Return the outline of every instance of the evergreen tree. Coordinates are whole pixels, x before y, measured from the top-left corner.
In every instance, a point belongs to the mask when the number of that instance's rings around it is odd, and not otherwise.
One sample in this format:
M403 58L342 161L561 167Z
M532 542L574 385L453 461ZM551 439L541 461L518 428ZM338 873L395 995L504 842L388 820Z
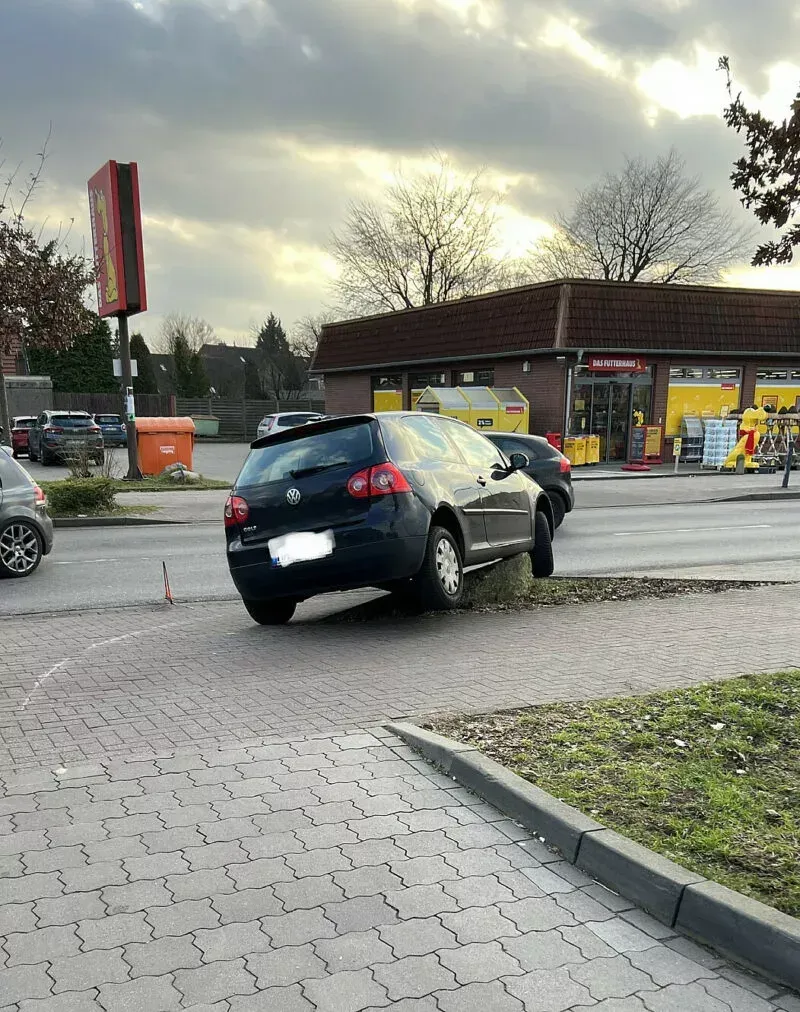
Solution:
M135 394L158 394L158 387L154 368L150 351L141 333L135 331L130 340L130 348L131 358L137 362L138 376L133 378L133 388Z
M257 367L251 359L247 358L244 367L244 395L245 399L253 399L257 400L263 398L263 392Z
M274 397L279 397L288 389L292 388L294 375L294 356L291 350L286 333L279 318L271 312L257 333L256 344L256 355L262 388Z
M178 396L193 398L207 397L209 389L209 383L200 352L192 350L184 333L179 332L174 335L172 356L173 355L176 390Z
M84 393L110 393L118 391L118 383L113 374L112 334L108 322L92 313L88 320L92 325L90 330L76 336L68 347L57 350L39 347L28 348L28 357L31 370L34 374L49 375L53 382L53 391Z

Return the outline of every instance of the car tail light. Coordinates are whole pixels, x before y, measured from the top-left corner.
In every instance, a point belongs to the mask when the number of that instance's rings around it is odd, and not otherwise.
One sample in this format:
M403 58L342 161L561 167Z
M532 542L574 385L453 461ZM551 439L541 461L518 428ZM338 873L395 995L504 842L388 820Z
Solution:
M391 494L410 493L412 489L404 475L394 464L386 463L362 470L352 475L347 484L347 491L355 498L365 498Z
M249 513L249 507L247 503L243 498L234 495L229 497L226 503L224 511L224 519L225 527L233 527L247 520Z
M97 425L92 425L89 429L90 432L95 433L99 433L101 432L101 428Z
M64 431L62 427L52 426L46 426L43 431L47 434L63 434Z
M43 489L38 485L34 485L35 501L37 505L46 505L46 495Z
M571 464L569 460L566 456L561 456L560 461L560 472L566 474L571 473Z

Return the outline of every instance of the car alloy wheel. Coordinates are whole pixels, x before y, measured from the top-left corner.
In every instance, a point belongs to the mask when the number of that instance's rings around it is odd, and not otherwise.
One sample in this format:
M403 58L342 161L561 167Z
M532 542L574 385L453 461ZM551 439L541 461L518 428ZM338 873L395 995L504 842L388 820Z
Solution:
M460 567L454 546L449 539L442 537L437 543L435 556L436 570L443 588L448 595L454 596L459 588L461 577Z
M40 540L35 530L26 523L16 522L8 525L0 533L0 567L13 576L23 576L29 574L38 566L41 556L41 547Z

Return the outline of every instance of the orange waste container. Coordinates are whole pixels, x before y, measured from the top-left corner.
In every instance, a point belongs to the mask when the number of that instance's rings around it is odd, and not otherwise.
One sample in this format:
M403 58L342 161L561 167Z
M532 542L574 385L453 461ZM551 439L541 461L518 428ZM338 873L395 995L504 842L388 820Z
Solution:
M182 463L189 470L193 469L193 449L195 429L193 420L188 417L138 417L136 421L138 455L140 469L144 475L158 475L170 464Z

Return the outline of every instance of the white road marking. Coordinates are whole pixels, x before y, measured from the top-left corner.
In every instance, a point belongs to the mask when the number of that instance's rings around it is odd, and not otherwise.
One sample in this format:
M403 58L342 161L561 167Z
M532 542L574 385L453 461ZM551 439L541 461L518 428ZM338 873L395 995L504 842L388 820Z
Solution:
M115 563L123 561L118 558L99 558L101 559L72 560L54 561L53 564L62 566L67 565L80 565L106 563Z
M625 532L616 532L612 536L623 537L685 533L727 531L736 530L770 529L773 525L765 524L754 524L752 525L742 525L715 527L688 528L680 529Z

